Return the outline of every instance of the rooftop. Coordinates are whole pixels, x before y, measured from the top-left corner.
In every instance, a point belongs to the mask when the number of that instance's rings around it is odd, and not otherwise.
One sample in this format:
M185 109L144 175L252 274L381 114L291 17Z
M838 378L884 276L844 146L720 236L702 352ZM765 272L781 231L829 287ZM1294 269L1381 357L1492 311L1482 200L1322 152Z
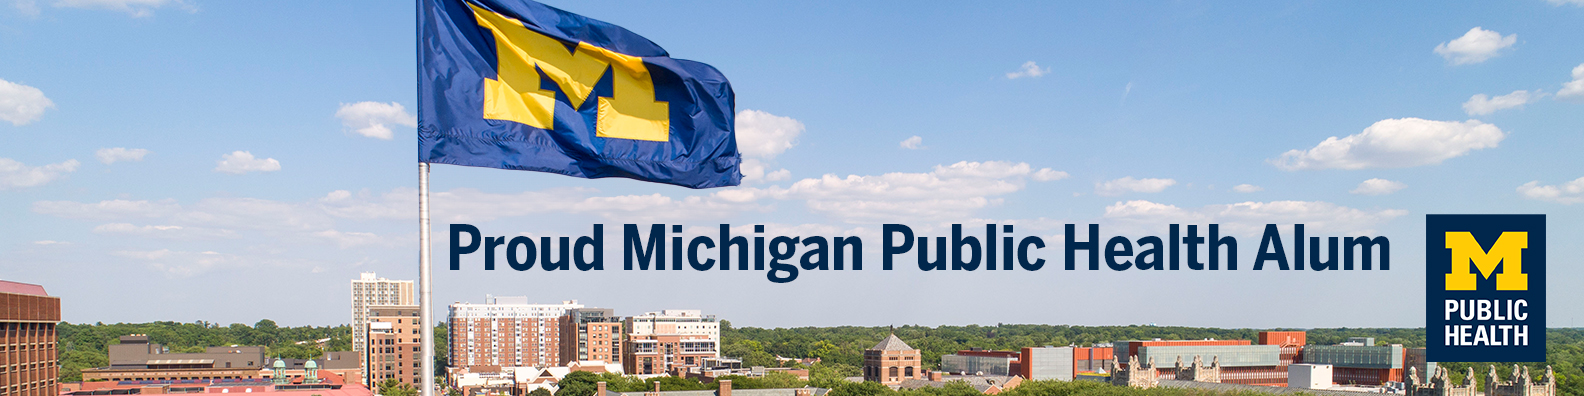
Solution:
M16 282L0 280L0 293L18 294L40 296L49 297L45 290L41 285Z
M909 351L914 349L893 334L892 334L870 349L871 350L894 351Z

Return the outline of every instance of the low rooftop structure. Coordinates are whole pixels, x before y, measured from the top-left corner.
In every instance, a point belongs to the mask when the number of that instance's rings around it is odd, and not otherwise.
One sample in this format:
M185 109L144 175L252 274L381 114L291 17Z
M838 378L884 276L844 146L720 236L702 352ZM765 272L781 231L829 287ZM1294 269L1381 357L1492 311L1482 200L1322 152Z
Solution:
M918 389L926 387L941 388L952 382L962 382L983 394L992 395L1015 388L1020 385L1023 380L1021 376L991 375L953 375L936 371L928 373L926 379L904 379L898 387L902 389Z
M718 390L661 391L659 389L659 382L655 383L655 390L643 392L620 392L608 390L605 382L598 382L595 396L825 396L831 389L810 387L796 388L758 389L732 389L730 380L720 380Z

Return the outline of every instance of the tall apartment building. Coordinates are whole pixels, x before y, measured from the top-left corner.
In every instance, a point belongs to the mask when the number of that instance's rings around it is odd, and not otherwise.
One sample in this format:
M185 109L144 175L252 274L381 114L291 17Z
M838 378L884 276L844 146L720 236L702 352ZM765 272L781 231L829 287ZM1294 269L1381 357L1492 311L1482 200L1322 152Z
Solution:
M58 358L56 325L60 320L60 299L47 294L42 286L0 280L0 395L57 396Z
M421 336L425 326L421 325L418 305L375 305L368 308L368 324L365 330L368 347L364 352L364 361L368 363L365 370L366 383L375 384L391 378L417 387L422 385Z
M704 358L719 358L720 325L714 315L704 315L698 310L664 310L659 312L651 312L627 318L624 325L629 333L621 351L624 368L627 374L666 374L679 375L689 367L702 366Z
M604 308L579 308L569 310L560 319L560 333L562 342L560 348L560 365L567 365L571 362L596 360L617 364L621 364L621 348L623 337L623 324L621 318L615 316L613 310Z
M367 351L369 347L366 338L367 334L365 330L368 322L368 307L379 305L416 305L414 282L409 280L392 280L376 277L375 272L360 273L360 279L351 280L351 300L353 339L352 346L354 351ZM367 377L368 362L364 360L361 365L366 369L361 377Z
M485 304L455 303L449 307L448 357L451 367L549 367L559 364L561 357L560 348L562 344L560 318L570 310L585 308L575 300L563 301L559 304L529 304L526 297L487 297Z

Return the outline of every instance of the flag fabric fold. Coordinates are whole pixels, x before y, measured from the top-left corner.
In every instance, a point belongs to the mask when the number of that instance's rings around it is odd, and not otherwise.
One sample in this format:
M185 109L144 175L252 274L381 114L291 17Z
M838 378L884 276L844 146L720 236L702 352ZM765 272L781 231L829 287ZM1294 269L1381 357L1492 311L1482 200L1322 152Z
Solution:
M418 134L419 162L547 172L586 178L622 177L695 188L739 185L741 159L734 136L734 94L727 78L708 64L673 58L660 46L626 29L527 0L420 0L419 19Z

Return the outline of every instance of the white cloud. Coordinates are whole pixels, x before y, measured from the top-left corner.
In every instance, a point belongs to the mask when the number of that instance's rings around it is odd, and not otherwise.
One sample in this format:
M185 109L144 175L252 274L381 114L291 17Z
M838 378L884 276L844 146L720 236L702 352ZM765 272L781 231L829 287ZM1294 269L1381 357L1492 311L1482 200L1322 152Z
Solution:
M313 233L314 236L327 239L334 242L341 248L347 248L363 246L384 245L391 245L390 241L385 240L373 233L357 232L346 232L335 230L325 230Z
M269 172L281 170L280 162L272 158L257 159L254 155L247 151L236 151L232 153L224 155L221 161L217 161L217 166L213 171L235 174L242 174L250 172Z
M1067 172L1054 170L1050 168L1043 168L1033 173L1032 178L1037 181L1052 181L1065 179L1070 176Z
M397 102L384 103L365 101L350 104L342 103L335 116L342 121L344 127L366 137L388 140L393 139L393 133L387 124L394 124L409 127L417 127L417 121L416 116L406 112L404 107Z
M74 159L55 164L39 166L28 166L20 162L7 158L0 158L0 190L12 188L21 188L39 186L65 176L65 174L75 171L80 163Z
M925 148L922 144L922 137L914 135L900 142L900 147L907 149L920 149Z
M196 12L197 8L185 1L179 0L55 0L54 6L61 7L85 9L98 9L125 12L134 17L142 17L151 16L154 10L169 5L174 5L192 12Z
M69 245L72 243L63 241L45 240L41 240L32 242L36 245L46 246L59 245Z
M34 87L15 83L0 79L0 119L11 123L15 126L20 126L36 121L41 118L46 109L53 108L55 104L44 95L42 91Z
M13 0L13 4L18 11L27 16L37 16L41 13L35 0Z
M791 148L797 144L797 137L806 129L802 123L792 118L779 116L756 110L742 110L736 114L736 136L739 151L746 157L752 157L764 159L771 159Z
M107 223L95 227L92 231L100 234L130 236L172 239L194 239L233 238L237 236L233 230L178 226L176 225L150 225L138 226L128 223Z
M1516 33L1504 36L1497 32L1475 27L1459 38L1439 45L1433 50L1455 65L1479 63L1497 56L1501 50L1510 47L1516 43Z
M460 222L480 222L503 218L551 213L596 214L612 220L647 219L717 219L759 207L748 200L723 198L722 194L738 190L725 188L703 196L669 197L658 194L609 196L594 196L596 190L583 188L563 188L515 193L488 193L472 189L461 188L442 192L432 192L432 217L437 221ZM333 218L357 220L386 219L416 219L417 190L402 187L377 196L366 193L356 193L340 190L298 208L307 217L328 215Z
M1354 189L1349 192L1353 194L1366 195L1387 195L1403 189L1407 187L1404 183L1377 178L1373 178L1362 182Z
M1557 99L1576 100L1584 100L1584 64L1580 64L1571 71L1571 75L1573 80L1563 84L1563 88L1558 91L1556 95Z
M141 161L149 152L149 150L143 149L131 149L130 148L104 148L100 149L95 152L96 158L105 164L110 164L122 161Z
M740 166L740 170L743 175L743 182L750 183L779 181L790 178L790 171L786 169L782 169L774 171L769 171L765 162L757 159L750 158L744 160Z
M1493 98L1483 94L1476 94L1461 106L1470 116L1487 115L1499 110L1514 108L1521 108L1524 104L1535 102L1546 95L1538 90L1533 92L1521 90Z
M33 204L33 211L37 213L72 219L103 220L109 220L133 218L143 219L169 216L181 210L180 206L169 200L159 201L149 201L145 200L133 201L117 199L88 204L69 201L38 201Z
M1140 200L1118 202L1106 208L1103 218L1122 223L1134 231L1157 232L1168 224L1200 224L1217 223L1230 234L1258 234L1266 224L1290 224L1303 223L1310 232L1368 235L1375 234L1375 227L1388 220L1408 214L1403 210L1362 210L1319 201L1295 201L1247 202L1219 205L1209 205L1196 209L1186 209L1172 205Z
M116 251L114 255L146 262L149 267L172 278L181 278L190 277L211 271L219 268L243 266L247 264L238 256L210 251L198 252L174 251L167 249L161 249L152 251L134 251L130 250Z
M1149 193L1157 193L1177 183L1174 179L1151 178L1137 179L1130 176L1095 184L1095 192L1097 195L1108 196L1115 196L1130 192Z
M978 162L963 161L951 165L937 166L929 173L890 173L869 176L851 175L843 177L832 174L800 180L787 187L743 188L720 191L712 196L725 201L747 203L763 199L803 200L808 209L849 222L862 223L893 221L927 221L966 217L976 210L1001 203L1000 199L993 197L1018 191L1025 187L1025 180L1034 173L1028 164L996 161Z
M1252 193L1257 192L1265 190L1261 187L1249 184L1240 184L1233 187L1233 190L1240 193Z
M1519 186L1516 190L1526 198L1538 200L1555 202L1565 204L1571 204L1584 202L1584 176L1559 186L1545 185L1540 185L1538 181L1532 181Z
M1462 122L1425 120L1417 118L1380 120L1358 134L1343 138L1331 137L1309 150L1292 150L1269 162L1284 170L1327 169L1351 169L1408 167L1438 164L1447 159L1464 155L1473 150L1496 147L1507 135L1494 125L1472 120Z
M1026 77L1037 78L1049 73L1050 72L1050 68L1041 68L1033 61L1028 61L1021 65L1017 71L1006 73L1006 78L1011 79L1016 79Z
M1569 4L1577 6L1584 6L1584 0L1546 0L1551 4L1560 6Z

